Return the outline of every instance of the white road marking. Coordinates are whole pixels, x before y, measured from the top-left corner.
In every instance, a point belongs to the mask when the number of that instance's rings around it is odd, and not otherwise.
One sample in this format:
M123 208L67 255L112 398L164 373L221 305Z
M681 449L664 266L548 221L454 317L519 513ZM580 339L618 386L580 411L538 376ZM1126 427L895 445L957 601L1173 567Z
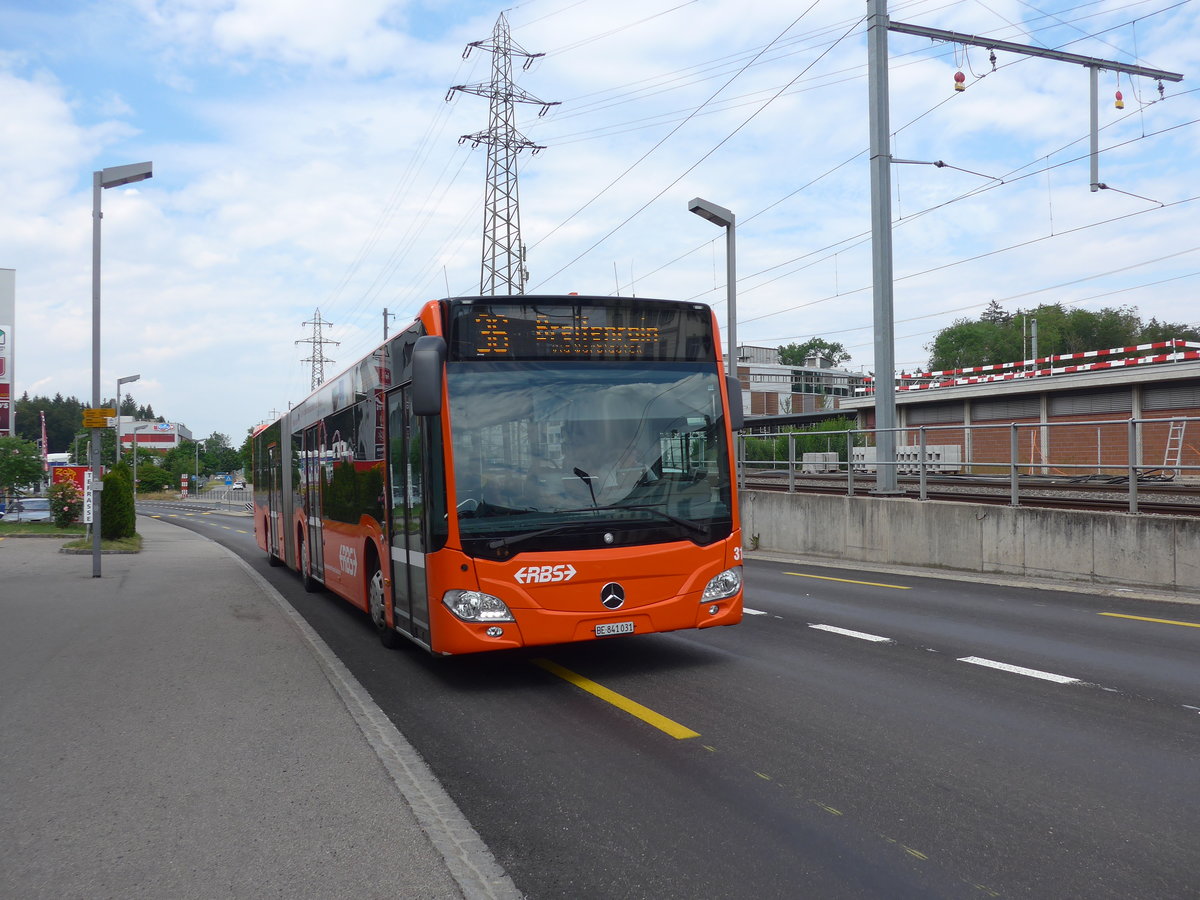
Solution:
M1082 683L1080 679L1018 666L977 657L967 657L957 660L963 662L1036 678L1062 684Z
M746 607L743 607L744 614L749 615L768 615L767 611L763 611Z
M892 639L886 637L850 630L828 625L809 623L809 627L867 641L893 643Z

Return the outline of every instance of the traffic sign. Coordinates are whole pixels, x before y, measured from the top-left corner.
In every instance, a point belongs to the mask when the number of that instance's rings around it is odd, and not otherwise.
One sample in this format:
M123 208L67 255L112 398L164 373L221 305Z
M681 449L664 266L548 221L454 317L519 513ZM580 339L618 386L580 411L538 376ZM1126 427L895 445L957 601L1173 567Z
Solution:
M83 411L83 428L105 428L110 426L108 420L116 416L116 410L112 408L85 408Z

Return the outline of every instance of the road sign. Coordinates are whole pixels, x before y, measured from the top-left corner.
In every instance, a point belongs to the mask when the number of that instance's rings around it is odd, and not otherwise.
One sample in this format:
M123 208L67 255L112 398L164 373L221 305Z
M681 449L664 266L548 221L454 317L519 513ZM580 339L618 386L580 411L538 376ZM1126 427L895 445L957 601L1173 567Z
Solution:
M83 411L83 428L104 428L109 427L108 419L116 417L116 410L112 408L85 408Z

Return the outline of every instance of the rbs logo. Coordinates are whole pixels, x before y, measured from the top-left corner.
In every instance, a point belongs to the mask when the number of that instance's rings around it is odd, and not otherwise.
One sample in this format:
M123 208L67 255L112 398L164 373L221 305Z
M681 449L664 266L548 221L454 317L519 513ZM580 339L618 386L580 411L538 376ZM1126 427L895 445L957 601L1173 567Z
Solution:
M514 574L515 581L520 584L535 583L551 583L569 581L578 572L571 564L558 564L560 565L534 566L527 566L517 570Z
M339 547L339 561L341 570L345 575L352 576L356 575L358 570L358 561L355 549L344 545Z

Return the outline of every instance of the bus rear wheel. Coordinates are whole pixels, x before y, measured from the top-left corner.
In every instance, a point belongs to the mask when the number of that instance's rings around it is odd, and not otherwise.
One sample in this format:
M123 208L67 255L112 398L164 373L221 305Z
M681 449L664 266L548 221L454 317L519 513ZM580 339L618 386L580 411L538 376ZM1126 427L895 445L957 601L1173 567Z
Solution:
M380 569L377 565L372 568L368 583L368 594L370 614L382 644L390 650L399 647L402 642L400 635L392 628L388 626L386 619L385 596L385 583Z
M302 582L304 589L307 593L317 593L321 585L311 576L311 560L308 544L301 535L299 541L300 545L301 571Z

